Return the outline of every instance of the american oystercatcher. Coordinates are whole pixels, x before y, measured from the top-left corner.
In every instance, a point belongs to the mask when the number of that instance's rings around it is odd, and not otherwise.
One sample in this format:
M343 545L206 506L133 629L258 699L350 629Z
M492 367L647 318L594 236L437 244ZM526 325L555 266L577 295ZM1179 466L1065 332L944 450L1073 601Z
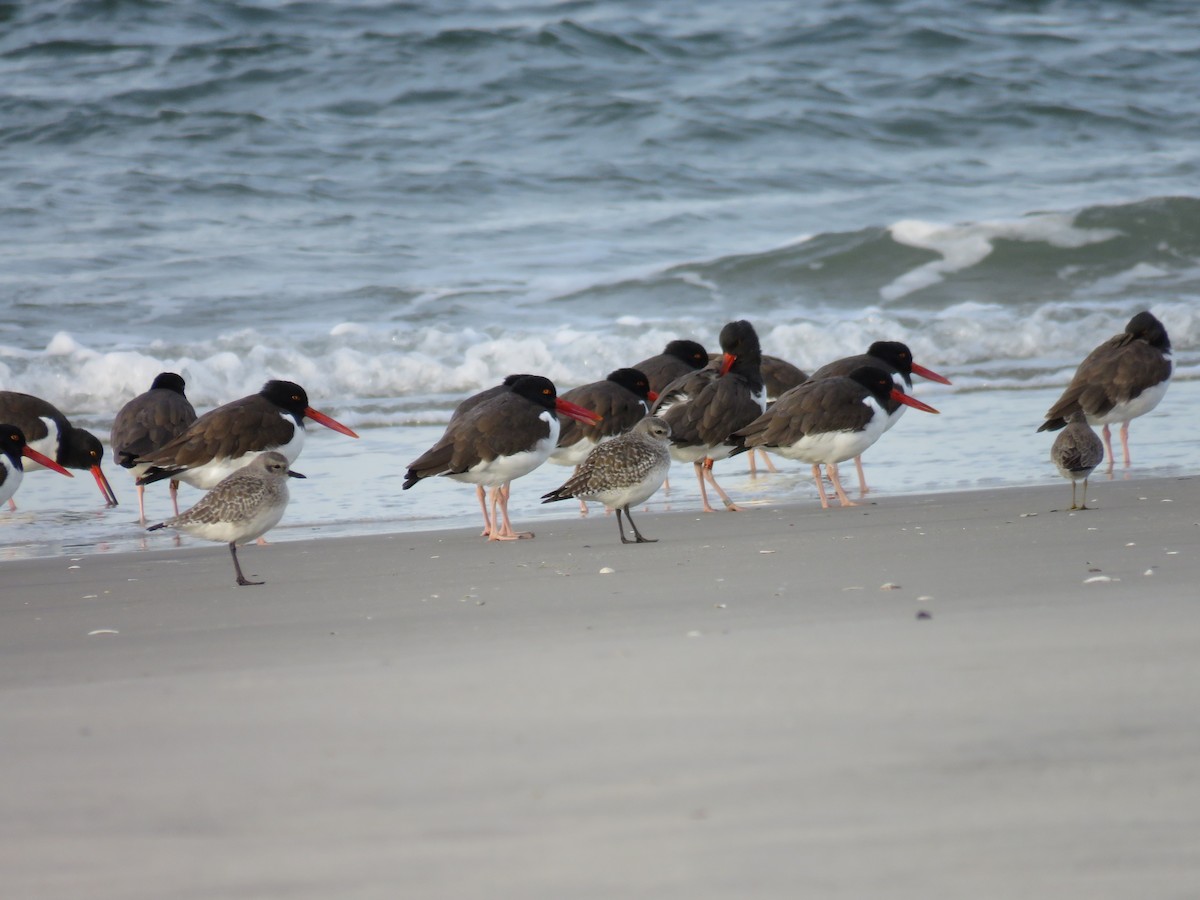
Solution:
M0 505L11 499L21 485L23 477L23 457L45 468L53 470L69 477L73 477L69 471L41 453L28 446L24 433L19 427L5 423L0 425Z
M556 412L588 424L596 424L601 420L596 414L559 398L553 382L541 376L525 375L516 379L508 388L476 404L463 414L451 420L439 441L409 465L403 484L405 491L427 477L444 476L460 481L490 488L490 514L484 509L485 529L489 540L510 540L533 535L514 532L508 513L508 486L511 481L534 470L547 459L557 443L560 425Z
M156 376L149 390L132 399L121 408L114 419L110 435L110 442L116 462L130 471L135 480L149 468L148 464L137 464L137 459L158 449L183 432L198 417L192 405L186 398L184 379L176 373L164 372ZM144 506L144 484L138 483L137 488L140 522L144 524L146 520ZM170 482L170 494L176 517L180 514L177 499L178 482L172 478Z
M739 509L715 480L712 470L714 460L727 457L733 448L728 442L729 436L761 415L765 408L765 390L760 369L761 351L758 336L749 321L741 320L726 324L719 335L723 356L719 369L704 368L680 377L664 389L651 412L665 420L671 428L671 454L674 459L694 463L705 513L714 511L707 498L706 481L717 491L727 509L735 512Z
M630 507L644 502L660 488L672 464L669 449L670 426L658 417L645 417L635 424L633 429L597 445L586 458L573 476L557 489L542 496L543 503L573 498L602 502L608 510L615 510L621 543L631 543L625 534L621 519L622 511L628 518L637 543L656 542L641 535L632 517Z
M1072 482L1072 503L1070 509L1086 509L1086 495L1089 476L1103 460L1105 450L1101 439L1087 422L1083 409L1075 409L1068 416L1067 424L1056 437L1051 448L1050 458L1062 476ZM1083 480L1084 495L1082 504L1076 504L1076 482Z
M704 368L708 364L709 356L704 347L695 341L685 339L671 340L661 353L634 364L630 367L641 372L647 377L651 390L660 394L670 382L692 371Z
M816 379L834 376L845 376L857 369L866 366L872 366L882 369L892 375L899 375L903 381L900 392L912 391L912 374L946 385L952 384L947 378L914 362L911 350L906 344L896 341L878 341L870 345L866 353L836 360L823 366L813 373L811 379ZM889 398L885 405L888 418L886 428L894 426L904 411L905 405ZM855 463L861 495L869 493L860 456L855 455Z
M207 540L228 543L236 574L236 583L240 586L264 584L244 578L237 555L237 545L261 537L281 520L289 501L288 478L306 478L302 474L290 470L287 458L279 452L268 451L253 458L244 466L225 478L184 513L149 527L148 532L168 527Z
M310 407L306 391L290 381L271 380L257 393L226 404L202 415L190 424L184 432L161 447L136 459L134 463L148 467L136 482L143 485L166 479L182 481L202 489L210 489L263 453L277 450L291 463L300 455L305 436L304 418L308 418L337 432L356 438L356 433L327 415Z
M31 395L9 391L0 391L0 422L12 423L22 430L30 447L64 467L91 471L108 507L118 506L118 500L101 468L104 450L98 437L83 429L74 427L63 413L46 401ZM44 466L33 460L25 466L26 471L33 471ZM10 508L15 508L15 503L9 498Z
M603 418L598 425L587 425L571 420L562 422L556 448L549 457L550 462L561 465L579 465L598 443L627 431L648 415L650 406L657 398L644 374L635 368L621 368L610 373L604 380L590 383L569 390L562 395L562 399L592 411Z
M1094 349L1078 367L1067 389L1046 414L1046 421L1037 431L1055 430L1065 427L1071 412L1082 408L1090 425L1103 425L1102 433L1104 446L1109 461L1107 471L1112 473L1114 464L1109 425L1119 422L1124 465L1127 469L1131 463L1128 441L1129 421L1153 410L1164 397L1172 376L1171 346L1165 327L1147 310L1132 317L1121 334L1116 335Z
M937 410L902 392L895 386L891 374L877 367L869 366L857 369L849 375L810 380L786 392L758 419L734 433L735 453L761 447L786 458L810 463L823 508L829 505L820 470L824 463L842 506L857 505L847 497L840 482L837 463L861 454L887 430L887 400L933 413Z

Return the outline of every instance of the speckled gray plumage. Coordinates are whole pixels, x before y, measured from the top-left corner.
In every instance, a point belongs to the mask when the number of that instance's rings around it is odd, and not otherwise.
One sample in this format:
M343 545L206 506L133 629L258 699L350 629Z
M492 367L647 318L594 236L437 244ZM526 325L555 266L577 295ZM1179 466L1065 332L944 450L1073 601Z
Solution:
M257 457L248 465L225 478L190 509L152 528L169 527L211 540L235 543L242 543L259 537L280 521L289 500L287 459L280 453L272 451Z
M1100 436L1087 424L1085 411L1077 408L1068 417L1066 426L1057 436L1051 448L1051 458L1061 475L1072 482L1072 509L1087 508L1086 503L1087 482L1090 475L1104 459L1104 446ZM1076 506L1076 483L1079 479L1084 482L1084 503Z
M616 512L622 542L628 543L621 524L621 512L628 516L638 542L648 542L638 531L628 507L643 502L655 493L665 480L671 464L669 448L670 427L663 419L649 416L642 419L628 432L601 443L588 455L575 474L557 489L544 495L543 503L572 498L597 501Z

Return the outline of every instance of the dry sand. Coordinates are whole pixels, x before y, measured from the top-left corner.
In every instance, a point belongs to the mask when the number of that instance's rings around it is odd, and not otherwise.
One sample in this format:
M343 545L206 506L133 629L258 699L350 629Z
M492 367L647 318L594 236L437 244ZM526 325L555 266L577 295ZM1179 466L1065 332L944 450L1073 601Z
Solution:
M1200 479L1094 481L1095 510L1068 514L1069 484L919 497L886 497L860 509L762 508L741 513L640 515L639 526L659 544L620 546L612 518L565 519L520 544L486 544L473 530L285 543L242 550L243 568L268 584L237 589L225 547L0 563L0 866L4 897L143 900L174 898L760 898L1188 898L1200 896Z

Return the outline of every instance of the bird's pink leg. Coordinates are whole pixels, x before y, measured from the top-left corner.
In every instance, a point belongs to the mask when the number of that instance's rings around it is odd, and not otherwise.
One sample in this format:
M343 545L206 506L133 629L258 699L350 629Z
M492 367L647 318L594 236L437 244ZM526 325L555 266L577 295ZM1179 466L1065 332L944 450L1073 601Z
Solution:
M144 496L145 486L140 484L136 485L139 509L139 523L145 525L147 521L144 509ZM176 511L176 515L178 515L178 511Z
M860 496L864 496L869 492L869 488L865 480L865 476L862 464L861 454L854 459L859 482L860 492Z
M169 491L174 510L176 516L180 515L177 496L179 488L180 482L176 480L170 480L169 485ZM141 498L139 495L139 505L141 505ZM143 511L143 522L145 521Z
M837 464L833 463L829 463L826 467L840 503L842 507L851 506L857 506L858 504L848 498L841 484Z
M699 485L700 492L702 500L702 508L704 512L715 512L708 500L703 471L703 461L696 461L694 465Z
M1120 436L1123 452L1123 462L1125 468L1129 468L1131 464L1131 459L1128 442L1128 436L1129 422L1126 421L1121 424Z
M485 491L482 485L476 485L476 491L477 499L480 505L484 522L484 527L481 536L489 536L492 530L492 520L489 516Z
M1108 460L1107 474L1112 475L1114 467L1114 460L1111 443L1111 432L1108 424L1105 424L1102 429L1102 436L1105 449L1105 453Z
M812 464L812 476L815 484L819 492L821 503L823 509L828 509L829 507L827 494L824 487L820 466L819 464Z
M741 511L741 508L736 505L716 481L712 470L713 460L709 458L706 459L702 468L704 476L717 492L728 511ZM706 511L712 511L711 508Z

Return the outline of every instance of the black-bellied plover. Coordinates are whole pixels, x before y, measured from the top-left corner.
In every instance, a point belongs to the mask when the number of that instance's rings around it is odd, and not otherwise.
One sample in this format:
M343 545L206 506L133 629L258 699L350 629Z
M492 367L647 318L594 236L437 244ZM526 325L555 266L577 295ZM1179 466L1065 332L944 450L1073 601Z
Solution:
M896 341L877 341L870 345L866 353L842 358L822 366L811 375L812 380L834 376L847 376L856 369L868 366L879 368L893 376L900 375L903 382L897 386L902 393L913 390L912 374L946 385L952 384L947 378L914 362L912 352L906 344ZM888 398L884 406L888 417L887 428L894 426L905 410L905 405ZM869 492L860 456L855 456L855 462L861 496Z
M733 435L733 440L740 442L736 452L761 447L786 458L810 463L823 508L829 506L819 466L824 464L842 506L857 505L847 497L841 484L836 464L865 452L886 430L888 418L885 405L889 399L933 414L937 410L899 391L888 372L872 366L858 368L849 375L810 380L786 392L759 418Z
M1132 316L1123 333L1114 336L1093 350L1078 367L1068 387L1046 414L1046 421L1037 431L1056 430L1066 426L1069 414L1077 408L1082 409L1090 425L1103 425L1102 434L1110 474L1114 465L1109 424L1119 423L1124 466L1129 468L1131 461L1128 443L1129 421L1153 410L1165 395L1172 376L1171 345L1164 325L1147 310Z
M1105 451L1104 444L1087 421L1086 415L1082 409L1077 408L1068 414L1066 426L1057 435L1051 447L1050 458L1062 476L1072 482L1072 504L1070 509L1087 509L1086 496L1089 476L1103 460ZM1082 504L1076 504L1076 485L1079 480L1083 481L1084 496Z
M723 356L719 368L704 368L678 378L663 390L651 412L665 419L671 428L671 455L675 460L694 463L704 512L714 511L708 500L706 482L715 489L727 509L734 511L739 509L715 480L712 470L714 460L726 458L733 448L727 441L733 432L747 425L763 412L766 406L765 389L761 373L761 350L757 334L749 321L741 320L725 324L719 338Z
M23 431L15 425L4 423L0 425L0 505L12 498L22 482L24 469L23 457L45 468L53 470L69 477L73 477L68 470L38 451L28 446Z
M0 391L0 421L14 424L23 431L29 446L66 468L86 470L92 474L105 500L106 506L118 506L117 498L101 468L104 449L99 439L90 432L72 425L66 416L49 402L31 395L10 391ZM32 462L24 466L27 472L42 468L41 464ZM16 508L10 497L10 507Z
M135 480L149 468L148 464L137 464L136 459L158 449L185 431L198 415L186 397L184 379L176 373L164 372L156 376L149 390L133 398L120 409L114 419L110 434L110 443L117 463L130 471ZM137 488L140 523L145 523L144 497L145 485L138 483ZM171 479L170 493L175 515L179 515L177 495L178 481Z
M406 490L425 478L443 476L490 488L490 515L484 510L485 530L489 540L511 540L534 535L514 532L507 510L510 481L535 469L546 460L556 445L560 428L557 413L592 424L600 420L594 413L559 398L554 384L543 376L525 375L514 380L507 391L499 391L451 420L441 438L427 451L409 465L402 487Z
M270 450L254 458L250 463L223 479L194 506L180 515L149 527L149 531L171 528L208 540L228 543L234 566L238 585L256 585L264 582L246 580L237 557L237 545L259 538L280 522L289 500L288 479L306 477L288 469L289 463L284 454Z
M143 485L170 478L203 489L210 489L267 450L279 452L292 464L299 455L305 441L305 417L345 435L358 438L356 433L327 415L310 407L305 389L292 382L272 379L258 393L233 401L200 416L181 434L161 447L138 458L136 464L149 466L137 482Z
M661 393L668 384L680 377L696 370L702 369L708 364L708 354L704 347L696 341L685 339L671 340L661 353L633 364L630 368L640 371L647 377L650 389L656 393Z
M544 495L543 503L573 498L601 502L608 510L614 510L622 543L631 543L625 534L621 519L622 511L629 520L637 543L655 541L642 536L631 515L630 506L642 503L655 493L666 478L671 462L669 446L670 425L659 417L644 417L628 432L598 444L580 466L577 472L557 489Z

